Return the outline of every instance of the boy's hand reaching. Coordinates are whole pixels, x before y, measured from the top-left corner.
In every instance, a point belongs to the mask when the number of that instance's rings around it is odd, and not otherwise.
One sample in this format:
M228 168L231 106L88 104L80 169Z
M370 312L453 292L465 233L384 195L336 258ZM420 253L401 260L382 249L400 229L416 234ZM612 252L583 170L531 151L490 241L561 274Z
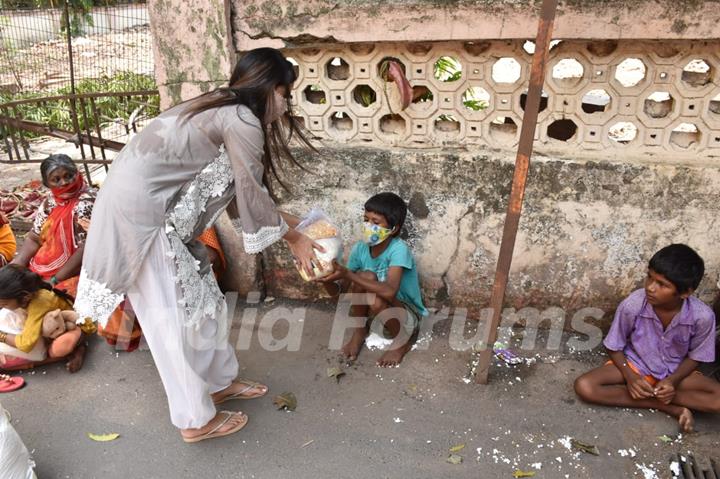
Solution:
M675 386L669 378L667 378L662 380L657 383L654 391L655 397L660 401L665 404L669 404L673 399L675 395Z
M633 377L627 380L627 386L629 393L632 398L637 400L642 399L650 398L655 396L655 392L653 388L642 376L635 374Z
M343 279L347 277L348 269L341 265L337 261L333 260L333 272L329 275L318 279L314 281L325 283L331 283Z

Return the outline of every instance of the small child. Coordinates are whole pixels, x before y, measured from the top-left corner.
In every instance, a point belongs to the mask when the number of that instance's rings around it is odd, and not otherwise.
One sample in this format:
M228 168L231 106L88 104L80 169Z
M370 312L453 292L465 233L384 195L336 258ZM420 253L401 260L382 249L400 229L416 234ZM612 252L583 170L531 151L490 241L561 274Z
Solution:
M336 296L345 291L357 294L367 294L365 302L353 301L350 311L351 316L365 318L363 325L353 329L352 336L342 349L344 356L351 361L356 359L369 333L370 318L382 317L385 328L393 338L393 342L377 362L380 367L398 366L416 338L420 319L429 314L422 301L417 269L412 253L406 243L398 237L406 217L407 209L405 202L396 194L387 192L372 196L364 205L363 240L354 245L349 256L347 268L335 263L335 270L330 276L320 279L330 296Z
M46 313L56 310L73 310L72 298L62 291L54 289L37 274L22 266L11 264L0 268L0 307L12 310L23 308L28 312L22 332L16 335L0 331L0 342L26 353L33 349L37 341L45 340L41 337L43 319ZM81 342L82 332L80 327L62 334L50 342L48 348L48 358L40 362L34 362L17 357L5 355L0 364L0 369L5 370L24 369L38 365L59 361L67 358L67 370L73 373L81 368L87 347Z
M673 244L658 251L650 260L644 287L632 293L619 305L609 332L604 342L611 359L605 364L579 377L575 382L575 391L581 399L587 402L611 406L659 409L677 418L682 432L693 431L694 419L691 410L720 413L720 383L703 375L696 369L699 362L711 362L715 360L715 316L707 305L692 295L704 275L704 261L694 250L684 244Z

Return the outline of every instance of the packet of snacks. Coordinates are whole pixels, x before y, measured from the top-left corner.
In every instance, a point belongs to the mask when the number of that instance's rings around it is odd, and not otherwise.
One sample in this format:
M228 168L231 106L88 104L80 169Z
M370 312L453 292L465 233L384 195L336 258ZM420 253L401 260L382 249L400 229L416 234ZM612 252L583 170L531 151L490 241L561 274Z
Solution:
M304 216L296 228L296 230L306 235L324 248L326 252L315 251L316 259L312 261L313 271L313 275L308 275L296 262L296 267L304 280L309 281L327 276L333 272L333 260L341 261L343 253L343 246L342 239L339 230L322 210L314 208Z

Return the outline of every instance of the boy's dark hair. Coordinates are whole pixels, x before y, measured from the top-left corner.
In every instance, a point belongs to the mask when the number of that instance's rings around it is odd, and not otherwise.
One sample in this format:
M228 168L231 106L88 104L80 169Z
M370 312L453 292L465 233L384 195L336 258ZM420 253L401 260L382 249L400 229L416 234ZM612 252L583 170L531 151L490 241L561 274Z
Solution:
M405 221L407 213L407 207L403 199L391 192L384 192L375 195L368 199L364 205L365 211L376 213L384 216L391 228L397 227L397 231L393 235L398 235Z
M664 276L675 286L680 294L693 290L697 288L704 274L704 261L693 249L684 244L672 244L661 249L653 255L649 262L649 268L655 272Z
M51 284L47 283L37 274L22 266L13 264L10 264L0 268L0 299L20 300L28 294L34 293L42 289L54 292L54 293L72 303L74 299L63 291L54 289Z

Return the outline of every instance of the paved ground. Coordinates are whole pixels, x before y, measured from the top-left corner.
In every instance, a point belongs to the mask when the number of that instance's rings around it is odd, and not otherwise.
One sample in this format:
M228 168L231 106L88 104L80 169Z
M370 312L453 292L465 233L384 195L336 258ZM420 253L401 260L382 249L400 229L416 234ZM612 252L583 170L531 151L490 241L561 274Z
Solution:
M328 304L311 304L305 316L300 351L265 352L254 335L251 350L238 352L244 376L268 382L271 396L287 391L295 392L299 403L296 412L277 411L269 398L229 404L250 414L250 425L233 437L191 445L184 444L169 422L163 390L148 351L117 354L95 340L84 370L72 376L56 365L25 374L28 384L23 390L0 397L3 406L12 413L13 423L35 458L39 478L382 478L421 477L511 478L514 470L535 470L537 478L598 478L655 477L641 473L640 466L657 471L657 477L669 477L668 458L672 452L718 455L720 421L718 417L698 416L698 433L667 445L657 438L662 435L677 436L676 422L663 414L645 411L592 408L577 401L572 390L573 377L603 360L602 353L573 354L546 350L522 351L532 364L495 366L490 386L482 386L464 381L470 354L449 349L449 322L437 323L427 351L412 351L400 369L382 370L373 365L380 352L364 350L357 365L348 368L339 383L327 376L327 368L339 365L336 352L328 349L333 310ZM563 445L571 437L599 446L600 457L569 450ZM121 438L109 443L95 443L87 438L86 433L118 432ZM302 308L302 303L276 302L263 305L258 318L274 307ZM461 465L448 464L449 447L465 444L457 454L463 457ZM273 330L276 338L284 337L282 324ZM238 334L240 317L238 313L233 334Z

